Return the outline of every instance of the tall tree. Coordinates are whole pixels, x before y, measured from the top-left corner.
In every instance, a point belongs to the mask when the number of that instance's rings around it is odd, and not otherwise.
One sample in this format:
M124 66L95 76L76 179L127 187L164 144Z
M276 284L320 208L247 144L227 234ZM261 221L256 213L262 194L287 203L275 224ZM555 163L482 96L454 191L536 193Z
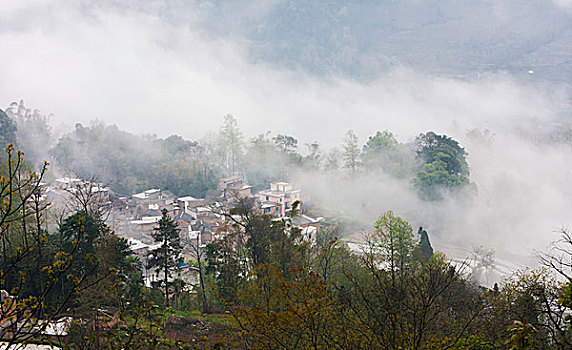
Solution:
M295 153L298 145L298 140L290 135L285 135L279 134L272 138L277 149L284 153L285 154L290 154Z
M16 136L19 145L26 154L27 158L34 164L38 164L42 161L49 158L48 152L52 145L52 136L51 129L49 125L49 116L45 116L37 109L32 110L26 107L23 100L20 100L19 103L12 102L6 112L9 117L16 123L17 127Z
M2 293L2 307L0 307L0 317L4 324L0 331L0 335L6 348L25 339L36 338L41 340L43 331L51 324L45 320L55 320L87 286L88 275L94 270L85 267L87 253L90 249L84 249L86 231L89 225L77 217L77 234L66 251L44 229L45 213L49 205L43 197L43 180L47 165L37 172L33 171L27 164L22 152L15 151L13 145L9 145L5 151L7 159L0 165L0 286Z
M336 171L340 168L340 164L341 152L336 146L335 148L333 148L326 154L324 162L324 169L328 171Z
M421 227L419 227L418 233L420 236L419 241L419 245L420 253L422 254L424 262L428 262L431 257L432 257L434 253L433 249L429 240L428 232Z
M342 147L343 151L344 167L354 173L360 165L360 150L358 145L359 139L352 130L348 130L345 134Z
M371 158L375 158L381 153L385 153L394 149L398 144L397 140L393 134L387 130L385 130L382 132L378 131L375 136L370 136L366 144L363 148L364 156L367 160Z
M287 173L290 157L277 148L272 137L270 137L270 131L256 137L250 140L245 157L243 158L244 162L245 174L249 183L259 190L267 187L270 182L281 180L287 177Z
M322 157L320 148L320 144L318 142L315 142L307 144L306 145L308 151L308 155L302 159L305 166L311 169L319 169L322 161Z
M0 147L3 148L10 143L16 143L16 134L17 128L14 122L4 111L0 109Z
M165 306L169 307L169 279L172 275L171 270L181 262L181 255L182 247L180 243L179 229L176 222L170 217L167 210L163 209L161 218L158 222L158 226L154 228L152 236L156 243L160 243L160 246L150 251L150 255L149 266L157 268L157 276L162 275L162 282L165 289Z
M363 148L363 154L362 154L364 165L368 170L376 170L380 169L384 172L398 178L406 178L411 176L415 173L417 164L412 143L403 144L398 142L395 136L390 132L386 130L382 132L378 131L374 136L370 136Z
M196 234L196 237L192 238L187 236L187 237L183 242L186 248L188 248L190 252L196 260L198 268L199 280L200 295L202 310L203 313L207 313L209 311L207 301L206 289L205 282L204 260L206 256L206 252L202 245L201 240L202 232Z
M452 190L464 187L465 185L469 184L469 169L466 159L466 153L459 143L446 135L439 135L433 132L429 132L422 134L416 138L417 156L423 163L422 167L418 171L413 183L421 198L425 200L437 200L441 199L443 190Z
M374 255L382 258L388 266L393 281L395 281L397 273L401 275L408 271L413 259L416 243L411 225L400 217L395 217L392 211L386 211L375 223L375 232L369 241L369 248Z
M228 175L237 175L238 163L243 151L244 141L236 119L233 115L227 113L224 117L223 124L220 131L220 143L223 159L226 165Z

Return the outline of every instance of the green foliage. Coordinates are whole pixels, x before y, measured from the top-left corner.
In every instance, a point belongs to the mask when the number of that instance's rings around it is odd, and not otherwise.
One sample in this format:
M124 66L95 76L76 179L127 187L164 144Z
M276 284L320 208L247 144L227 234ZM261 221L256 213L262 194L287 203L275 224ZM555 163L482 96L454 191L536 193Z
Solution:
M224 120L219 134L220 140L219 145L223 163L226 169L226 175L230 176L238 174L238 171L240 166L239 162L243 152L243 145L244 143L242 134L238 126L238 122L234 116L229 114L224 116Z
M294 154L296 151L298 144L298 140L293 137L289 135L285 135L279 134L272 138L272 139L277 149L281 152L285 154Z
M288 277L293 268L307 267L309 250L308 243L302 241L300 230L291 226L290 219L275 220L270 216L258 213L252 202L246 199L245 201L237 204L232 213L240 216L240 220L230 215L228 217L233 224L224 228L229 232L221 238L210 243L207 247L207 273L215 276L220 296L224 301L232 301L236 300L238 290L242 287L254 270L260 265L271 265L279 271L283 276ZM291 212L295 215L297 205L295 201Z
M419 244L419 248L421 254L422 254L424 262L428 262L431 257L432 257L434 253L433 249L429 240L428 232L421 227L419 227L418 233L420 235Z
M364 146L362 156L365 168L370 171L375 171L380 170L392 176L400 179L405 178L411 178L416 170L417 164L414 147L411 143L403 144L398 142L394 135L390 132L386 130L382 132L377 132L374 136L370 136L367 142Z
M445 135L438 135L433 132L419 135L416 139L417 153L418 158L423 161L423 165L413 181L413 185L417 190L421 198L425 200L437 200L441 199L443 190L459 189L469 184L469 169L465 158L466 154L465 150L459 146L458 142Z
M384 132L377 132L375 136L370 136L364 148L364 152L367 158L377 153L393 150L398 144L398 141L392 133L387 130L382 131Z
M350 171L354 174L361 164L360 161L360 151L358 145L359 140L356 134L352 130L348 130L345 134L342 147L343 151L342 155L344 162L344 167Z
M106 287L115 285L120 276L114 273L121 264L117 261L126 257L124 248L116 255L117 259L105 259L107 255L102 242L113 237L100 218L88 215L84 212L78 212L63 221L57 233L49 235L44 228L46 213L49 205L43 198L42 180L46 169L46 165L38 172L32 171L26 164L21 152L14 152L13 145L6 148L7 160L0 169L0 287L3 291L2 296L2 319L13 323L13 327L3 328L0 333L2 338L12 344L30 338L44 339L43 333L50 321L61 317L62 312L71 310L77 315L85 315L85 311L108 300L104 299L114 293Z
M3 148L10 143L15 144L16 142L16 132L17 128L16 125L12 119L8 117L8 116L4 111L0 109L0 148L4 149Z
M111 350L118 349L134 350L139 349L169 350L182 349L195 349L190 344L180 341L172 340L167 337L163 328L163 321L167 315L159 313L157 306L142 298L135 309L128 313L120 313L118 318L105 322L82 319L74 320L62 348L71 350L84 349L107 349Z
M428 133L419 135L416 139L417 151L417 155L427 163L430 163L437 160L445 161L446 165L446 170L449 174L456 175L462 175L469 176L469 171L468 166L465 158L466 154L465 150L461 147L457 141L445 135L439 135L432 132L426 132Z
M78 212L66 218L60 227L56 236L55 240L62 251L71 252L74 245L78 244L78 249L75 255L78 259L95 262L94 257L97 242L104 237L109 234L109 229L101 219L92 216L84 212Z
M227 235L219 239L208 244L206 249L207 263L206 271L210 276L214 276L218 291L218 295L221 300L228 301L235 301L239 287L247 273L246 263L243 257L244 251L234 244L242 243L239 241L235 241L236 235Z
M25 152L28 161L34 164L40 164L43 160L48 159L48 153L49 149L52 145L52 137L51 128L48 123L49 117L42 115L38 109L32 110L24 105L24 101L20 99L19 103L13 102L6 111L9 117L16 123L17 127L16 136L19 147Z
M261 190L267 187L269 183L275 181L287 178L288 169L291 165L291 157L277 148L275 143L268 133L261 134L251 140L247 147L246 153L243 159L244 168L246 177L251 185L257 190Z
M514 321L512 325L508 329L512 334L510 338L506 341L507 348L510 350L519 350L538 349L538 343L536 339L536 335L539 331L525 319L524 321Z
M402 274L406 273L414 262L414 254L417 247L412 227L406 221L399 217L394 216L393 211L387 211L375 222L375 232L368 242L369 259L380 259L387 265L394 280L397 273Z
M568 282L568 283L562 285L558 301L560 305L569 309L570 310L572 310L572 282ZM568 326L572 332L572 314L569 314L565 316L565 321L567 322Z
M158 222L158 226L154 228L152 236L156 243L160 243L160 246L150 251L149 268L156 268L157 276L161 276L162 285L165 292L165 306L169 307L169 289L172 282L169 282L169 279L172 275L171 271L182 261L181 253L182 247L180 242L179 229L176 222L170 217L167 210L163 209L161 218Z
M105 183L109 183L111 189L121 194L131 194L154 187L171 190L177 195L192 195L198 197L204 196L207 190L217 186L218 176L215 162L210 160L203 146L174 135L162 140L153 136L138 136L119 130L116 125L108 126L99 123L86 127L78 123L74 131L63 136L52 150L52 154L60 166L85 179L95 176Z
M58 231L50 237L47 251L53 251L73 258L70 263L69 272L72 276L81 278L85 287L77 289L71 278L59 280L59 290L49 295L47 304L54 304L54 301L63 302L59 297L69 294L75 287L77 292L73 298L69 298L65 301L69 306L73 306L76 312L90 315L91 311L102 306L115 307L124 310L132 308L134 302L138 300L143 294L143 283L140 263L135 257L131 257L131 251L126 240L117 236L111 232L105 223L97 216L89 215L84 212L77 212L64 220Z
M143 299L144 295L144 291L143 278L141 270L141 264L137 257L133 256L127 240L114 234L111 234L104 237L97 245L97 256L100 263L100 273L110 273L109 277L101 281L98 285L98 290L106 290L100 298L100 301L103 305L117 307L121 310L130 310L137 306Z

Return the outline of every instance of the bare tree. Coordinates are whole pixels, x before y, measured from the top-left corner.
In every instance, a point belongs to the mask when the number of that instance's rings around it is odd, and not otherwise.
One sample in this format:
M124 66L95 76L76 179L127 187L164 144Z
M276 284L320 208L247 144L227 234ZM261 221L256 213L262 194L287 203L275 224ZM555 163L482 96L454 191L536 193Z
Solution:
M106 186L100 183L97 177L94 176L87 180L82 180L71 184L65 188L65 191L71 195L71 199L69 202L68 207L72 212L81 211L89 215L100 218L105 222L111 211L111 203L108 197L105 193L107 190Z
M570 316L572 311L572 236L565 227L560 230L561 235L560 239L552 243L549 253L538 253L541 264L557 274L564 282L560 284L558 288L545 288L541 290L537 290L536 294L540 300L542 307L540 311L543 317L543 328L550 334L550 338L555 348L564 349L568 349L572 348L572 316Z

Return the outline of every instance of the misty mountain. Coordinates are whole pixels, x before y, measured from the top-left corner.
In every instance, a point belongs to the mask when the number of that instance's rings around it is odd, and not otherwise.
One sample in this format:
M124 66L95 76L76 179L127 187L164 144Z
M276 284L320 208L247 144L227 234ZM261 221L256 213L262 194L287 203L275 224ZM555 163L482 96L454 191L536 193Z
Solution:
M398 65L406 65L425 73L456 76L466 76L489 71L506 70L524 78L533 70L535 78L564 81L569 81L572 76L572 11L567 11L547 1L497 1L449 0L411 1L330 1L326 2L284 1L279 3L264 17L249 26L248 36L252 41L251 54L252 60L261 60L292 67L302 67L320 73L343 72L363 78L377 77L379 73Z
M109 9L126 13L137 11L157 16L177 26L198 25L204 36L213 39L230 39L248 43L248 57L254 63L264 62L282 68L303 70L319 74L340 74L371 81L394 67L406 66L423 73L465 78L470 78L484 72L507 71L523 79L532 79L528 71L534 71L534 79L568 82L572 77L572 4L565 0L512 0L498 1L454 0L314 1L292 0L259 1L251 0L237 2L233 1L119 1L110 0L84 6L86 8Z

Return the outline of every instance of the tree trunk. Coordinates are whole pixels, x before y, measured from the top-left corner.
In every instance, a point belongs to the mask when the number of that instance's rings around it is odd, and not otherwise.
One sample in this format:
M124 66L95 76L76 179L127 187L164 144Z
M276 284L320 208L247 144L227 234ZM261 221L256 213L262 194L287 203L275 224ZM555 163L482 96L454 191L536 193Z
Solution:
M207 308L207 304L205 290L202 265L201 258L199 240L197 236L197 257L199 269L199 276L200 284L202 299L202 310L203 314L208 312Z
M163 241L165 251L164 256L164 271L165 291L165 308L169 308L169 296L168 275L168 257L167 252L168 254L167 245L167 234L165 234L164 237L164 243Z

